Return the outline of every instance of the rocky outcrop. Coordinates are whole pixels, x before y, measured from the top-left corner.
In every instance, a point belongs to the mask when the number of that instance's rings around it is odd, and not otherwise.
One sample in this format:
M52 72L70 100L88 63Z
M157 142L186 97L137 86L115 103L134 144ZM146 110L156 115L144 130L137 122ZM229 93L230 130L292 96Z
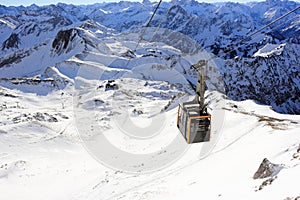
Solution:
M296 44L286 44L279 56L275 54L264 57L259 56L251 58L239 57L227 61L222 71L227 95L234 100L238 100L239 101L247 99L252 99L262 104L271 105L275 111L282 113L300 114L300 70L299 66L300 60L300 51L298 51L300 45Z
M300 200L300 195L297 197L288 197L283 200Z
M19 44L20 44L20 40L17 34L16 33L12 33L9 38L5 41L4 42L2 45L2 50L13 48L18 48Z
M257 192L261 190L265 187L272 184L277 178L277 175L283 167L281 166L283 165L275 164L271 163L267 158L264 158L258 169L253 176L253 179L266 179L254 190Z
M264 159L260 165L258 169L255 173L253 177L253 179L261 179L274 176L278 174L279 172L283 167L280 165L271 163L267 158L264 158Z
M75 40L76 36L78 36L79 33L77 29L69 29L67 30L62 30L58 32L54 40L53 39L52 47L57 54L60 55L64 50L67 54L73 47L70 46L71 42Z
M300 161L300 143L299 146L297 150L293 155L293 159L299 159Z

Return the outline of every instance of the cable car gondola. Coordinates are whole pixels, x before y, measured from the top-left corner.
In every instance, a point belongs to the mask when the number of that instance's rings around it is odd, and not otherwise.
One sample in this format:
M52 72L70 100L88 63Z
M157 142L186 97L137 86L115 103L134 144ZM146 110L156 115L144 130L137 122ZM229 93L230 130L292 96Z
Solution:
M177 126L188 144L202 142L206 142L210 140L211 132L211 115L207 111L205 103L204 95L205 91L205 87L204 66L207 66L207 60L200 60L198 63L192 66L198 70L198 80L197 84L195 97L193 101L181 103L178 107L177 122Z

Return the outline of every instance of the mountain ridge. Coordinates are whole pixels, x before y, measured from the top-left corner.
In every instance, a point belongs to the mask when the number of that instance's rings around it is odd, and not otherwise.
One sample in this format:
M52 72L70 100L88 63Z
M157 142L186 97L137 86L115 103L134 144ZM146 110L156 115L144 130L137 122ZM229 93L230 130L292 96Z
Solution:
M271 102L262 91L255 94L251 91L258 91L257 82L268 79L267 74L249 74L251 80L245 80L241 75L229 70L235 61L239 59L239 66L235 65L236 70L244 71L249 60L264 60L269 69L282 67L287 69L291 63L294 73L274 76L274 82L282 82L282 80L299 80L299 68L298 51L284 48L285 53L278 55L274 61L274 56L261 58L253 56L268 44L281 45L289 44L300 45L300 10L293 13L285 19L268 28L251 39L232 48L230 54L226 53L227 48L236 43L250 33L277 18L300 4L292 1L275 1L268 1L243 4L228 2L217 4L200 3L196 1L179 1L170 8L172 2L163 2L150 26L170 29L181 33L196 40L206 51L211 52L225 61L226 65L219 65L219 70L223 72L223 77L227 89L226 93L234 100L254 99L259 103L271 105L277 112L299 114L300 110L299 102L300 90L299 85L293 81L289 83L287 88L291 87L295 89L275 90ZM32 5L27 7L10 7L0 6L0 20L1 34L0 41L2 49L0 62L3 67L7 66L22 65L23 56L18 59L10 59L15 51L35 51L36 46L40 46L47 41L52 44L62 31L78 27L87 31L99 38L107 37L124 32L133 30L144 26L157 3L153 2L129 2L123 1L119 3L103 3L77 6L70 4L59 3L55 5L43 6ZM248 88L240 89L236 83L225 78L230 73L236 74L237 78L250 83L255 89ZM275 60L283 56L293 58L290 62L279 62ZM278 96L281 100L286 94L288 103L275 100ZM166 12L170 7L168 15L164 17ZM48 66L40 66L42 70ZM279 87L274 84L270 88ZM37 74L42 72L37 69Z

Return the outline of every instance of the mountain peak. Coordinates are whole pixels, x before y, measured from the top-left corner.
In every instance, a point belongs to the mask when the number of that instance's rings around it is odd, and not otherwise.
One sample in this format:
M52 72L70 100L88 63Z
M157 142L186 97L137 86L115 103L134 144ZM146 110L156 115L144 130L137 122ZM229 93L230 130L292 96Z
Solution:
M71 28L73 29L63 30L59 31L57 35L52 44L52 48L56 50L54 51L58 54L61 54L64 50L69 51L71 50L67 48L70 48L69 45L75 38L79 33L77 29Z
M195 0L180 0L178 3L178 4L183 5L188 5L193 6L199 3Z
M151 4L150 0L143 0L142 3L146 5Z

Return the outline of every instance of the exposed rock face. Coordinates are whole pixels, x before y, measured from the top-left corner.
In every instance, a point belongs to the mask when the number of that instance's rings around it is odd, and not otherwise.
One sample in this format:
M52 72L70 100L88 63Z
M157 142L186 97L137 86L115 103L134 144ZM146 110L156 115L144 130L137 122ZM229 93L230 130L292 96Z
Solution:
M277 179L277 176L276 176L280 171L283 168L282 165L276 164L271 163L267 158L264 158L258 169L255 173L253 177L253 179L265 179L258 188L257 186L255 190L257 192L261 190L265 187L272 184L273 181Z
M300 60L300 51L297 51L300 45L294 44L288 44L283 47L279 55L272 54L267 57L258 56L253 58L247 58L239 57L233 60L229 60L227 61L223 71L226 90L227 95L231 98L238 101L248 99L253 99L260 103L270 105L278 112L285 113L300 114L300 70L299 66Z
M27 51L23 51L15 52L12 54L2 58L0 58L0 68L3 67L7 67L14 63L18 63L22 61L22 59L30 54L30 52L28 49Z
M63 30L59 31L57 35L52 44L52 47L57 54L60 54L65 50L67 54L72 48L70 45L73 40L74 42L74 40L79 33L78 30L74 29L71 29L67 30Z
M283 200L300 200L300 196L294 198L292 197L288 197Z
M74 36L72 37L71 38L72 34L72 31L73 33L74 29L68 29L70 30L65 30L59 31L57 35L52 44L52 48L54 48L58 50L60 48L66 49L69 43L69 41L71 41L72 40Z
M297 150L293 155L293 159L299 159L300 161L300 143L299 146Z
M17 34L13 33L12 33L8 39L4 42L2 46L2 50L13 48L18 48L20 41L20 40Z
M253 177L253 179L261 179L274 176L279 173L279 172L282 168L282 166L280 165L271 163L266 157L262 162L258 169L255 173Z
M255 190L256 192L263 189L265 187L272 184L272 182L278 177L276 176L274 177L268 178L268 179L262 182L262 184L258 187L259 188Z

